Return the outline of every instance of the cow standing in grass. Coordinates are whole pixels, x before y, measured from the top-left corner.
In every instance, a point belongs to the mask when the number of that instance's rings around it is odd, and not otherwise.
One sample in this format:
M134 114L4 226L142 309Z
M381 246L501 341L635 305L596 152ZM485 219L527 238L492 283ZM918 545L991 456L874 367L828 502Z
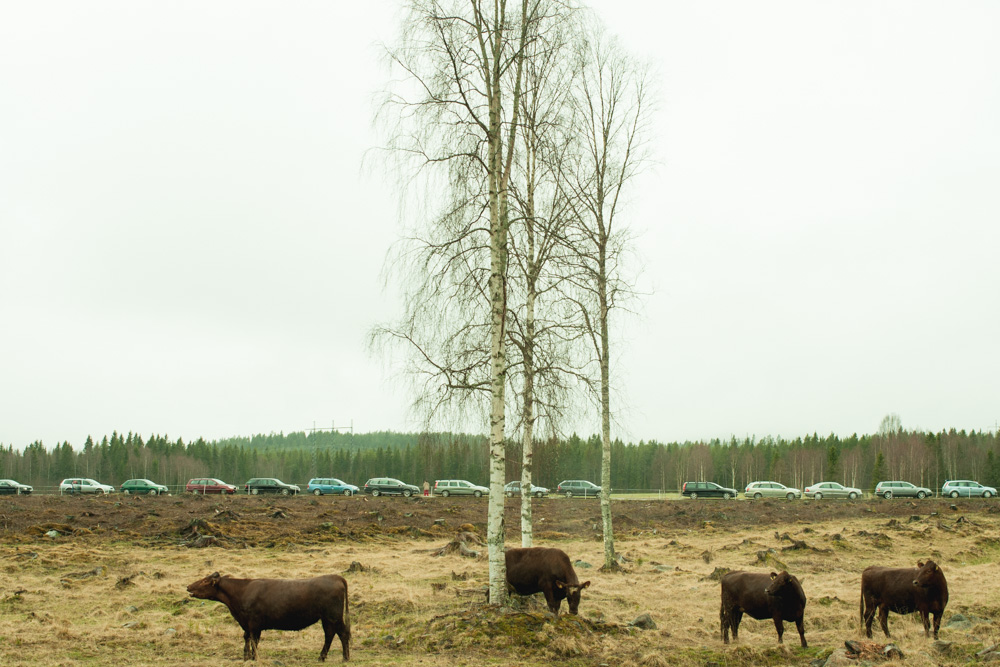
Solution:
M558 616L562 600L566 598L570 614L577 614L582 590L590 585L589 580L581 584L566 553L556 548L533 547L507 549L505 554L507 583L509 588L519 595L529 595L542 592L545 597L549 610Z
M188 585L187 590L192 597L219 601L226 605L234 618L244 630L244 660L256 660L261 632L267 629L299 631L320 621L324 630L325 640L319 659L325 661L334 636L339 635L342 645L344 661L349 660L350 624L346 580L338 575L327 575L301 580L269 579L244 579L222 576L217 572Z
M721 580L720 622L724 643L728 644L730 629L735 642L738 638L738 629L744 613L758 620L772 618L777 631L778 643L782 643L785 621L794 621L803 647L807 647L804 631L803 617L806 598L799 579L785 571L767 574L737 571L725 574Z
M890 610L899 614L920 613L926 637L930 634L929 614L934 614L933 635L937 640L942 616L948 601L948 587L943 571L934 561L918 562L916 568L892 568L873 566L866 568L862 575L860 609L861 621L865 628L867 637L872 637L872 625L877 609L881 627L886 637L890 637L887 621Z

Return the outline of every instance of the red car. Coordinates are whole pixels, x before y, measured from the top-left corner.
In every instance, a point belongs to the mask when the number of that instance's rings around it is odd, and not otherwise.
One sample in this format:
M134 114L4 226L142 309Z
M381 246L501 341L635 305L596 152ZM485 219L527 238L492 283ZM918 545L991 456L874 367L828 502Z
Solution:
M186 492L197 494L208 494L212 493L229 494L236 494L236 487L232 485L215 478L196 478L188 481L185 488Z

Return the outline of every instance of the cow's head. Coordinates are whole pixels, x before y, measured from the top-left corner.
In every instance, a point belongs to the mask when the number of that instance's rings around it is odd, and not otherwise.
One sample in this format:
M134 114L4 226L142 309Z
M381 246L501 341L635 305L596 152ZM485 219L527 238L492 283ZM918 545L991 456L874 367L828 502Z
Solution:
M555 586L566 591L566 597L570 613L574 615L578 613L578 607L580 602L582 590L590 585L590 581L587 581L582 584L568 584L562 581L556 580Z
M771 583L765 589L765 595L776 596L792 599L798 598L805 604L805 596L801 586L801 580L785 571L780 573L770 572Z
M187 586L187 590L192 597L203 599L217 599L218 585L221 578L219 572L216 572Z
M912 582L914 586L922 588L927 588L938 585L943 576L941 568L933 561L930 560L925 563L921 561L917 562L918 571L916 577Z

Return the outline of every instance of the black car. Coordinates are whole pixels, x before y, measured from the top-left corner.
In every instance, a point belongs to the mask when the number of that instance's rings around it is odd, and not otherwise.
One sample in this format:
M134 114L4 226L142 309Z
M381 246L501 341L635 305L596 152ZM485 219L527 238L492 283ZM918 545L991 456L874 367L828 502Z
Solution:
M687 496L693 499L711 497L715 497L727 499L732 499L737 497L737 492L735 489L724 487L713 482L685 482L682 488L681 496Z
M23 484L10 479L0 479L0 494L23 495L31 494L34 487Z
M387 495L401 495L408 497L418 494L421 490L416 486L407 484L397 479L391 478L372 478L367 481L363 488L363 492L372 496Z
M301 488L296 485L285 483L276 478L253 478L248 481L244 487L245 491L251 495L255 495L267 493L286 495L294 495L299 493Z

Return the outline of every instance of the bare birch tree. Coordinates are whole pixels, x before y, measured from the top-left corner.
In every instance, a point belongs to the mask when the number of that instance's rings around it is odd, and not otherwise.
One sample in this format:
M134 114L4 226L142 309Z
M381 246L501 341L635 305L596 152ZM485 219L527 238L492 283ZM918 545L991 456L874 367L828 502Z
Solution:
M598 381L594 383L601 415L602 460L601 471L601 507L606 569L616 568L610 498L611 488L611 312L622 307L635 292L625 260L631 241L629 230L620 218L624 191L647 162L645 135L649 128L650 100L648 68L632 58L596 24L591 23L579 48L579 65L572 94L574 117L571 126L580 143L561 164L563 182L575 209L576 223L567 244L574 251L576 264L574 272L578 306L584 333L598 371Z
M409 352L413 376L421 383L421 397L429 411L488 403L490 452L490 489L487 528L490 598L495 605L506 603L503 490L506 464L505 405L508 367L507 313L511 174L521 111L522 73L528 38L540 31L530 26L540 19L541 0L524 0L509 8L506 0L411 0L406 8L400 45L388 52L401 78L390 91L383 106L383 117L392 127L389 147L409 183L423 186L429 212L422 233L414 234L399 255L421 277L404 296L406 312L399 326L383 327L373 332L376 340L401 340Z

